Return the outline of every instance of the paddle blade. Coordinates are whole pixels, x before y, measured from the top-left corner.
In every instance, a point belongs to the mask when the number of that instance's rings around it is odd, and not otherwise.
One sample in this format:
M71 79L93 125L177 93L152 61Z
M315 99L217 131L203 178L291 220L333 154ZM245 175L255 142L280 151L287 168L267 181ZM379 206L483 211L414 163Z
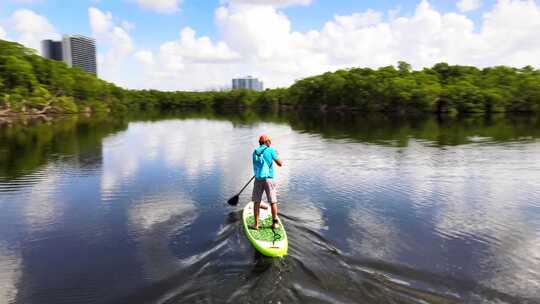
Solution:
M239 200L239 195L236 195L232 197L228 200L228 204L232 206L236 206L238 204Z

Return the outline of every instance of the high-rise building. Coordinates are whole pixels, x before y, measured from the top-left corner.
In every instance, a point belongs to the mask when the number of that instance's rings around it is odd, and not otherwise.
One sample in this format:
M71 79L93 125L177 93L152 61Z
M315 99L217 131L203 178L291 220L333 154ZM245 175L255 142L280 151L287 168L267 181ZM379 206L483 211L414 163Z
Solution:
M263 89L263 82L258 80L258 79L251 76L246 76L248 77L241 78L237 78L232 80L232 88L235 89L246 89L258 91L262 91Z
M45 58L58 61L63 61L63 56L62 41L44 40L41 43L42 50L42 54Z
M87 72L92 73L97 75L97 71L96 48L95 40L91 38L79 35L69 36L71 35L65 35L62 40L63 50L64 55L63 59L66 64L71 67L78 67Z
M77 67L89 73L97 75L96 45L94 39L79 35L64 35L62 41L44 40L42 42L42 55L46 58L65 62L69 67Z

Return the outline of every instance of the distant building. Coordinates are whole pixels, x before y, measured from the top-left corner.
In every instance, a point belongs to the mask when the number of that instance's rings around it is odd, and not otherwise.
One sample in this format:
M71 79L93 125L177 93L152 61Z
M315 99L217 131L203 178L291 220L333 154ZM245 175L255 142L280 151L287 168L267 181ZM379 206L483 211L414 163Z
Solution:
M232 88L235 89L246 89L258 91L262 91L263 89L263 82L258 80L258 79L251 76L246 76L248 77L233 79L232 82Z
M47 58L48 59L59 61L63 61L63 54L62 41L44 40L41 43L42 53L43 57Z
M97 75L96 44L94 39L79 35L64 35L62 41L44 40L42 42L42 53L45 58L61 61L65 62L69 67L77 67L89 73Z
M96 45L95 40L91 38L79 35L70 36L65 34L62 41L63 46L64 62L69 66L74 67L78 67L87 72L98 75L97 74Z

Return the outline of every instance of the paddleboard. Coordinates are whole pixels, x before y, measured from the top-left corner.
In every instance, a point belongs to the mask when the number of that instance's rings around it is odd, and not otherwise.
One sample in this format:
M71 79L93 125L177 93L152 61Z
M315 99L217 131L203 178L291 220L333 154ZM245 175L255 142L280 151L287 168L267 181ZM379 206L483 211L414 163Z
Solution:
M242 217L243 221L244 230L248 239L255 249L265 256L274 257L282 257L287 253L288 245L287 236L283 225L278 215L279 228L275 229L271 229L272 221L271 209L268 204L260 203L263 205L267 206L267 210L260 208L259 230L255 230L248 227L254 223L253 202L249 202L244 208Z

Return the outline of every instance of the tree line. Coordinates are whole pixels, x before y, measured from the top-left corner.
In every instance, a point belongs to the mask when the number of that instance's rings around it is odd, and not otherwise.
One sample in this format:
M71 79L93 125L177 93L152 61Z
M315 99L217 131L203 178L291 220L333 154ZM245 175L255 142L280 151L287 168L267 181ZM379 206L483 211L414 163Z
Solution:
M528 66L520 69L502 66L483 68L438 63L432 67L416 71L406 62L399 62L396 67L389 66L376 69L366 68L354 68L329 72L297 81L288 88L268 89L262 92L243 90L196 92L179 91L167 92L152 90L128 90L102 80L77 68L69 68L64 63L43 58L34 51L16 43L0 40L0 113L53 113L108 112L121 113L144 110L173 110L188 106L197 107L229 108L236 107L303 108L354 110L373 112L414 113L419 112L452 113L540 112L540 70Z

